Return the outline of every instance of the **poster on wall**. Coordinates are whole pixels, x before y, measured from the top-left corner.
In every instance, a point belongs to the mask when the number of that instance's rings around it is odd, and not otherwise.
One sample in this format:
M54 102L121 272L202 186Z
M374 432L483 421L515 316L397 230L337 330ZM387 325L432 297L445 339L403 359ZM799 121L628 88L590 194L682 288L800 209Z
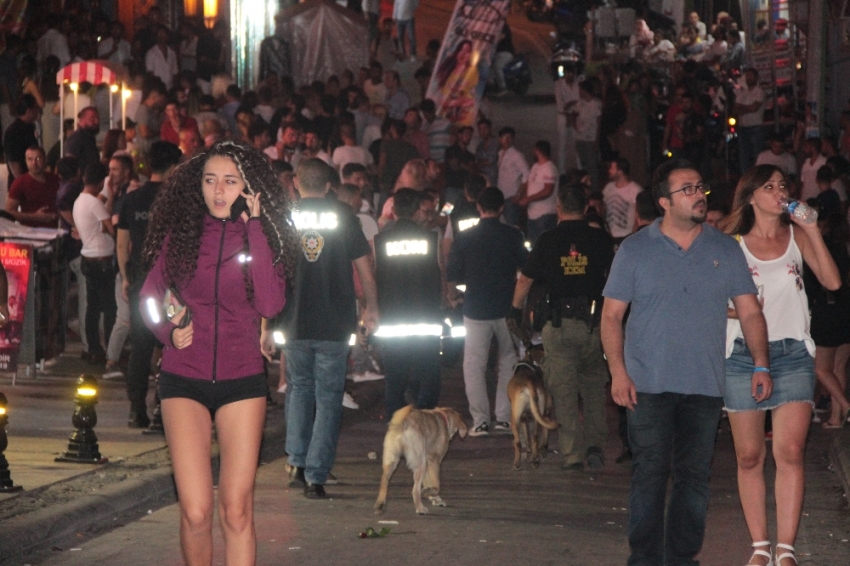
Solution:
M437 114L458 125L473 125L476 121L478 105L484 92L493 57L510 5L510 0L458 0L444 38L425 97L435 101Z
M8 321L0 330L0 372L17 372L18 353L22 337L26 301L29 289L33 252L33 245L27 244L4 242L0 242L0 264L5 270L7 282L7 289ZM0 303L5 298L0 297Z

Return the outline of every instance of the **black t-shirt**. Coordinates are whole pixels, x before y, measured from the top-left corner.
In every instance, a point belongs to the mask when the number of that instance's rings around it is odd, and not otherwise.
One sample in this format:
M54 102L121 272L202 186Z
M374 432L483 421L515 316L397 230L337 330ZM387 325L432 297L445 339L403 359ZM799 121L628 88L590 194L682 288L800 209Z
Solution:
M100 161L100 154L97 148L95 136L84 130L79 129L66 139L64 150L65 155L70 155L77 158L80 166L80 170L84 173L89 165Z
M296 270L292 283L287 290L287 303L282 315L284 333L287 340L306 340L347 341L357 328L356 299L354 290L352 261L371 253L371 248L360 227L359 222L348 206L328 199L307 197L299 201L298 210L293 212L293 219L300 232L301 239Z
M551 298L568 298L585 296L590 300L598 300L601 296L614 253L612 239L604 230L590 227L584 219L576 221L561 221L557 227L542 234L537 241L522 272L526 276L545 286Z
M131 247L127 268L128 278L133 285L142 283L144 274L142 256L143 248L149 222L149 213L159 189L162 183L149 181L136 190L128 194L124 197L119 216L117 228L129 231Z
M447 187L458 188L462 188L467 180L471 166L475 164L475 158L472 153L456 144L447 148L445 152L445 160L446 164L445 181Z
M35 124L29 124L19 119L17 119L9 125L3 138L3 145L5 158L7 164L11 161L18 162L21 166L24 172L28 172L28 168L26 165L25 155L27 148L31 147L39 144L35 135ZM15 178L10 167L7 182L7 186L11 187L12 182Z
M83 190L84 186L81 181L74 179L75 180L63 181L60 185L56 199L56 207L59 212L72 212L74 203ZM61 228L69 231L69 235L65 237L64 242L66 257L69 261L79 256L82 245L81 241L70 236L71 225L60 215L59 219Z

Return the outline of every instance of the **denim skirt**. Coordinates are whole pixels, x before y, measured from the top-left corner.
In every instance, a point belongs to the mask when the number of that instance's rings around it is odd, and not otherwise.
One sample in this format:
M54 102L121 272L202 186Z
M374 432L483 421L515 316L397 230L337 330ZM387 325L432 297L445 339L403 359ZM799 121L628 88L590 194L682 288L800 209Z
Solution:
M805 342L791 339L769 342L770 376L773 381L773 391L770 397L759 403L753 399L751 391L751 380L755 364L743 339L737 339L734 344L732 353L725 363L725 376L724 399L726 411L733 412L755 410L769 410L790 402L807 402L813 405L815 381L814 360L808 351Z

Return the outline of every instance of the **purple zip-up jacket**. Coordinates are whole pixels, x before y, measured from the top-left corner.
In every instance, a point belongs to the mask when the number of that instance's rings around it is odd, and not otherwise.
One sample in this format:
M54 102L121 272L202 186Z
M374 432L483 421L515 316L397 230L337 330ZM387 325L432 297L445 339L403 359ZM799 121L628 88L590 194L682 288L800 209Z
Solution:
M172 323L164 318L161 307L166 290L172 286L165 273L166 242L141 290L139 307L146 324L164 345L161 366L163 371L183 377L213 381L233 379L257 375L265 371L259 342L261 317L272 318L282 310L285 302L285 280L282 266L273 266L273 256L259 219L250 219L247 224L241 220L222 220L206 215L195 273L188 283L175 290L191 312L193 325L192 344L184 349L176 349L171 342ZM253 300L249 302L246 292L243 271L245 264L253 284L254 293ZM149 308L149 298L159 310L157 323ZM246 250L243 236L247 232L248 246Z

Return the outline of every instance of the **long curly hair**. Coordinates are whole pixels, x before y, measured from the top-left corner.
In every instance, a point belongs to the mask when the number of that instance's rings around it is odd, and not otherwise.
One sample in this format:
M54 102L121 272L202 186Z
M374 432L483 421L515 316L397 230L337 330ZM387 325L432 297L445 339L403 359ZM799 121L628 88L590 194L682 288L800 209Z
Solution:
M234 162L249 190L262 195L260 202L262 228L273 254L274 264L282 264L288 279L294 273L299 236L291 220L291 203L285 191L279 184L267 158L248 144L234 140L222 140L207 150L180 165L161 187L152 206L150 221L143 250L143 259L148 270L154 264L168 237L168 245L165 261L166 276L176 285L187 283L195 273L205 217L209 212L203 196L202 181L204 166L211 157L222 156L229 158ZM246 286L250 298L254 295L246 271Z

